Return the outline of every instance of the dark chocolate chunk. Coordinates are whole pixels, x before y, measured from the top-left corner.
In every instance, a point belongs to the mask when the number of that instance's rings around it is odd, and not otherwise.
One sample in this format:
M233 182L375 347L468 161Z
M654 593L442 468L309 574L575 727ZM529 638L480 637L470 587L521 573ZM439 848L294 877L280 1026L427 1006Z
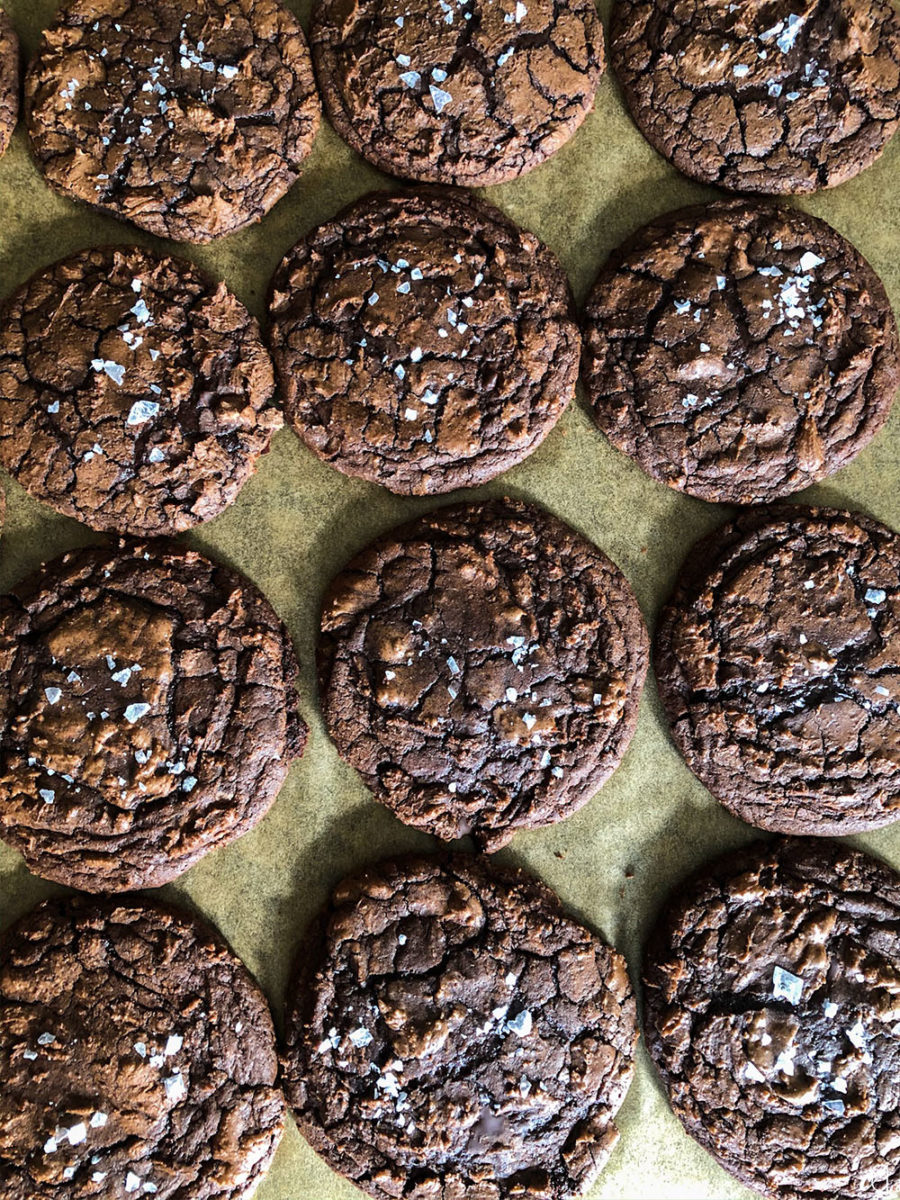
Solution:
M635 1004L624 961L599 938L565 915L554 893L522 872L498 871L479 859L409 859L377 866L339 885L302 955L289 1006L283 1073L287 1094L304 1135L331 1166L378 1200L451 1198L560 1200L582 1194L602 1169L619 1134L613 1122L631 1081L637 1032Z
M870 518L831 510L794 506L750 511L700 542L690 554L674 593L661 617L656 640L655 668L675 742L696 775L731 812L755 826L784 833L845 834L886 825L900 815L900 537Z
M260 820L272 803L292 761L302 753L307 729L296 713L296 662L287 632L266 600L248 581L203 557L162 543L123 543L116 549L82 549L50 563L0 601L0 831L36 874L91 891L115 891L162 884L183 872L203 855L243 834Z
M348 474L361 476L404 494L443 492L484 482L527 456L543 440L575 393L581 342L568 283L555 257L532 235L516 229L498 210L462 194L427 192L418 196L377 194L363 200L311 234L286 257L273 282L271 340L290 422L313 452Z
M586 803L621 761L634 731L647 660L647 637L640 611L625 578L603 553L550 514L520 501L499 500L439 510L389 533L357 556L333 582L324 602L319 660L321 698L328 728L342 756L360 771L377 798L405 821L447 840L469 834L489 852L501 848L517 829L537 828L564 818Z

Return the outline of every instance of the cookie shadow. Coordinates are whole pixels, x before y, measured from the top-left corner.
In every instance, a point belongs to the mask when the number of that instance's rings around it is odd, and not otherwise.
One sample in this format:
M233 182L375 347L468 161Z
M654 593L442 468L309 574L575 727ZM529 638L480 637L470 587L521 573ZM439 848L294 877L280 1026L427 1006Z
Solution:
M434 838L402 823L370 795L336 815L320 833L311 840L300 857L296 859L288 890L277 901L268 918L273 922L277 951L266 954L267 976L263 983L271 1002L278 1027L282 1028L290 981L294 974L298 952L318 914L323 911L336 886L343 880L381 861L411 854L433 855L440 852L441 844Z

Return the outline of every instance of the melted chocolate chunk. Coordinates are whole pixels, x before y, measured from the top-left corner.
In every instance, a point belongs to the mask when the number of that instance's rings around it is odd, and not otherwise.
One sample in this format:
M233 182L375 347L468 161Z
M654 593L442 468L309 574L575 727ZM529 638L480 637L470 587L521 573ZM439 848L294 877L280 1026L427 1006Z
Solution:
M378 1200L448 1200L463 1196L489 1200L562 1200L582 1193L602 1169L619 1134L613 1122L631 1081L637 1032L635 1004L624 960L597 937L565 915L554 893L522 872L495 870L479 859L456 857L387 862L339 885L302 956L289 1007L283 1070L287 1093L304 1135L334 1168Z
M805 193L844 182L872 164L881 154L900 122L900 15L890 0L759 0L753 3L734 3L730 0L616 0L612 15L611 58L633 117L648 140L686 175L733 190L773 193Z
M469 834L490 852L506 844L517 829L540 827L562 819L586 803L619 764L634 731L647 662L647 636L638 606L624 577L603 553L547 512L518 501L501 500L440 510L391 532L357 556L333 582L324 602L319 662L321 698L327 724L342 756L360 771L377 798L405 821L448 840Z
M496 209L462 194L428 193L417 196L369 196L314 232L285 258L273 282L271 340L290 422L312 451L344 472L370 479L402 494L443 492L484 482L529 455L547 435L575 392L581 343L568 282L554 255L532 235L518 230Z
M300 24L278 0L194 0L189 7L176 0L69 0L46 35L26 77L26 109L33 152L49 183L62 194L107 211L161 237L201 243L245 227L263 217L295 182L318 127L319 107L308 49Z
M593 0L405 0L361 0L349 6L341 0L320 0L314 10L310 39L320 88L333 125L356 151L388 173L428 182L481 186L513 179L543 162L571 137L591 110L605 63L602 29Z
M832 1196L887 1200L900 1186L900 1110L900 1009L896 1000L900 975L900 876L879 861L830 842L779 839L723 858L690 882L670 902L648 949L645 966L646 1040L675 1111L688 1131L731 1174L770 1200L796 1200Z
M657 479L705 500L746 504L770 500L801 489L847 464L876 434L887 419L900 376L897 327L884 286L860 254L827 223L793 209L735 200L677 211L648 224L615 253L599 277L586 309L585 382L598 424L611 441Z
M210 850L226 844L255 825L270 807L292 761L302 753L307 729L296 713L296 664L287 632L264 597L245 579L197 554L160 544L122 543L118 549L79 550L49 564L0 600L0 830L36 874L91 891L115 891L162 884L180 874Z
M98 529L152 536L181 531L217 515L235 498L282 420L273 404L274 372L257 323L223 284L213 284L188 262L156 256L138 248L88 250L41 271L0 309L0 461L31 494Z
M217 935L192 916L143 900L91 902L78 898L41 905L4 937L0 960L0 1185L4 1200L110 1200L188 1197L197 1200L238 1200L249 1197L271 1161L283 1132L285 1104L278 1086L274 1030L266 1002L252 978Z
M889 824L900 815L900 537L877 522L855 514L797 506L752 511L698 543L658 624L655 663L660 690L676 743L696 775L731 812L755 826L784 833L845 834Z

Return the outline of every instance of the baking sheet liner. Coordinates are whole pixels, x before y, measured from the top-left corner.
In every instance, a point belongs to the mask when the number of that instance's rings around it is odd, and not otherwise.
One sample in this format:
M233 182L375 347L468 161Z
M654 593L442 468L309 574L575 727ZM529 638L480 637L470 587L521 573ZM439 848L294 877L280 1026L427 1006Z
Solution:
M289 627L302 663L301 710L311 729L309 746L265 820L250 834L207 858L160 894L201 911L219 928L261 983L280 1022L284 987L303 929L340 877L381 856L436 847L433 839L406 828L372 798L352 769L341 763L324 729L315 694L314 647L320 601L327 582L351 555L379 533L444 501L400 498L326 467L285 429L231 509L182 540L243 572L262 588ZM693 777L669 740L651 674L643 699L637 733L622 766L592 801L567 822L516 837L497 860L530 869L556 890L570 909L624 953L637 980L644 937L668 892L686 873L720 853L753 840L756 832L728 815ZM201 248L164 243L52 194L31 162L22 124L0 166L0 294L6 295L42 266L91 245L136 243L189 257L226 284L262 318L268 282L283 254L313 227L370 189L398 186L350 151L325 122L300 182L260 225ZM538 502L574 526L611 556L630 579L650 627L693 540L729 519L731 510L685 497L649 479L597 432L580 395L533 457L490 484L453 497L470 499L507 494ZM517 182L481 190L481 194L546 241L563 262L580 304L608 253L636 228L662 212L720 194L681 177L646 143L630 121L614 78L606 73L593 112L574 139L549 162ZM668 1107L645 1051L639 1048L636 1078L619 1117L622 1136L607 1168L589 1194L592 1200L744 1200L751 1196L684 1134ZM876 165L844 186L800 200L799 206L829 221L861 250L884 280L896 312L900 309L900 136ZM851 466L798 498L860 510L900 530L900 410L898 404L885 430ZM44 560L97 538L89 530L33 501L16 484L4 479L10 504L0 546L0 589L6 589ZM361 1194L315 1156L291 1123L257 1200L357 1200ZM59 889L28 874L18 853L0 844L0 927ZM57 8L55 0L5 0L28 55ZM900 867L900 822L892 828L847 840ZM307 26L311 0L285 0Z

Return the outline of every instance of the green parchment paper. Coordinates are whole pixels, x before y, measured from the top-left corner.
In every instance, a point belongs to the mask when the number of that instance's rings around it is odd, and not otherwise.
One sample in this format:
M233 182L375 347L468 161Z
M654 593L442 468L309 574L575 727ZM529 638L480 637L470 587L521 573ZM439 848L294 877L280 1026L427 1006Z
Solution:
M444 501L403 499L326 467L285 429L234 507L184 540L246 574L265 592L289 627L302 665L301 710L311 729L310 745L263 823L232 846L209 856L161 894L201 911L219 928L261 983L280 1024L284 987L302 931L333 885L347 873L389 853L435 848L434 840L406 828L376 802L329 742L317 704L313 664L320 599L327 582L352 554L380 532ZM753 840L756 832L725 813L691 774L671 744L651 676L643 698L637 734L622 766L597 796L574 817L549 829L518 835L497 860L528 868L556 890L570 909L624 953L637 982L644 938L667 893L685 874L717 854ZM191 258L227 285L261 318L269 279L284 253L313 227L370 189L394 186L350 151L325 122L300 182L260 225L200 249L161 242L51 194L31 162L22 125L0 167L0 294L5 296L40 267L91 245L139 243ZM689 545L728 519L730 510L685 497L649 479L598 433L580 397L531 459L465 498L509 494L542 504L587 536L617 561L633 585L651 630ZM607 73L592 114L574 139L549 162L517 182L484 190L484 196L552 246L568 272L580 303L609 252L637 227L660 213L716 194L683 178L645 143L626 113L617 85ZM636 1078L619 1118L622 1137L590 1200L746 1200L750 1196L682 1132L641 1047ZM829 221L861 250L884 280L896 311L900 309L900 142L898 136L876 166L838 189L804 199L800 206ZM853 465L799 498L857 509L900 530L900 404L884 431ZM37 503L6 479L8 514L0 545L0 589L6 589L44 560L97 538L89 530ZM291 1124L257 1200L351 1200L362 1195L319 1160ZM57 887L31 877L18 854L0 844L0 926L6 926ZM56 0L4 0L29 56L57 7ZM851 841L900 866L900 824ZM306 25L311 0L285 0Z

